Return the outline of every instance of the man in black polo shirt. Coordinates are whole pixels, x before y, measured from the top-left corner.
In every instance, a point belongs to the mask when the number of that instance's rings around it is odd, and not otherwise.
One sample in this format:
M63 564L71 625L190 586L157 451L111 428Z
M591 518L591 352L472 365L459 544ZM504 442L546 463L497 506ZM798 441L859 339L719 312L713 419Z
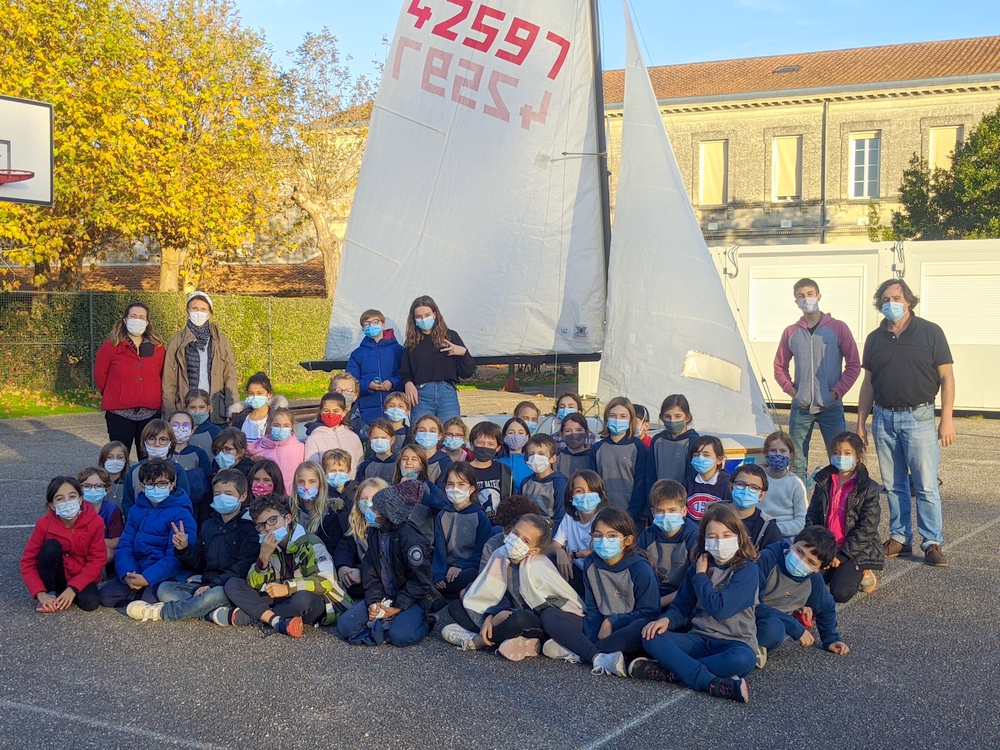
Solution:
M886 318L866 339L862 364L865 374L859 399L857 433L867 444L866 419L873 409L872 430L890 511L890 537L884 544L886 557L911 554L913 538L910 483L911 476L917 499L917 520L926 564L941 567L948 566L940 547L943 542L941 504L938 482L940 452L938 441L947 448L955 439L953 412L955 385L951 352L942 329L935 324L917 317L912 311L919 301L904 281L892 279L882 283L875 294L875 305ZM935 426L934 399L941 388L941 421Z

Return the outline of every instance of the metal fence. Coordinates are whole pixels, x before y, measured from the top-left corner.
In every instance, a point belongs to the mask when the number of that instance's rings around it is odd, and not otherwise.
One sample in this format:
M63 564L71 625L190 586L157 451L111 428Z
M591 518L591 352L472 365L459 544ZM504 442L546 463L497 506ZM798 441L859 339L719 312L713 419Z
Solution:
M55 391L77 391L91 388L94 357L129 302L142 301L151 307L150 321L166 342L186 323L184 293L136 292L15 292L0 293L0 389L21 389ZM276 381L288 383L312 377L297 363L322 356L328 328L330 305L326 299L255 297L235 295L213 295L213 318L232 345L241 379L257 371L265 371Z

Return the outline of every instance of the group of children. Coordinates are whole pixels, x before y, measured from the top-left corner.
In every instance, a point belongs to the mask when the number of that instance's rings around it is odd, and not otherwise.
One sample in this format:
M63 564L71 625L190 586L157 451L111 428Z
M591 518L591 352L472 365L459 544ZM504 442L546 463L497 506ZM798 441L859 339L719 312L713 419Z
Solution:
M557 398L548 431L538 406L523 401L502 427L487 420L468 428L459 416L443 422L430 413L410 421L410 399L400 390L386 393L382 415L363 423L357 409L358 381L347 372L334 377L303 442L295 433L295 417L263 373L257 373L224 429L209 422L210 400L203 390L188 393L181 411L150 422L141 435L146 457L133 465L122 443L107 443L94 465L50 481L45 510L23 552L21 572L39 612L124 606L129 617L143 621L201 619L223 626L259 625L298 638L307 626L331 626L351 644L410 646L425 637L446 607L451 619L441 636L462 650L495 649L511 662L540 655L591 666L593 673L675 682L716 696L748 701L747 675L788 637L810 647L814 622L823 648L838 655L849 653L838 632L835 604L873 589L884 558L878 537L879 495L863 463L864 446L854 434L842 433L829 445L830 465L818 472L808 504L804 483L789 471L796 450L782 431L766 437L763 464L743 463L727 473L721 440L696 433L686 397L672 394L660 405L661 430L649 437L649 411L621 396L608 402L596 435L576 393Z

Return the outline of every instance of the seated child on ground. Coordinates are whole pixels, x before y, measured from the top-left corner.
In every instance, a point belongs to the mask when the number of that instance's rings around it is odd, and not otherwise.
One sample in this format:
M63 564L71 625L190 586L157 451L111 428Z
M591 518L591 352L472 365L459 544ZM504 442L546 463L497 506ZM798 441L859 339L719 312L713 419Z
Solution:
M700 521L706 507L715 502L731 500L730 476L723 468L725 457L721 440L715 436L706 435L696 438L691 445L692 457L689 464L693 470L688 472L684 480L685 487L688 494L687 504L689 516L696 522Z
M678 589L684 581L690 562L690 555L697 542L698 526L687 515L685 487L673 479L663 479L654 483L650 493L649 501L652 511L652 524L641 532L637 541L637 547L645 552L657 575L661 608L667 608L673 601Z
M441 448L441 443L443 432L443 426L439 419L433 414L425 414L414 422L413 442L423 451L428 463L428 477L431 482L439 485L443 484L443 475L453 461L446 451Z
M481 559L479 565L479 573L483 570L489 559L495 551L504 545L506 536L510 533L523 515L532 514L538 514L539 510L537 504L525 495L512 495L500 502L493 523L493 534L484 545Z
M348 473L351 480L355 479L355 471L365 457L361 439L352 429L347 419L349 410L345 397L341 394L331 392L322 396L318 418L321 424L311 431L305 441L304 454L306 459L320 463L323 455L329 450L338 449L347 452L351 458L351 469Z
M356 495L348 514L348 527L334 551L334 562L339 581L350 597L356 602L364 599L364 590L361 584L361 569L363 558L367 551L367 532L369 528L364 513L371 508L374 494L390 485L378 477L364 480L357 486Z
M305 455L305 445L294 435L294 417L291 411L286 408L271 408L268 420L268 434L257 441L248 443L248 453L256 459L269 459L276 462L284 479L283 493L290 497L295 490L293 485L295 470L303 462Z
M453 462L466 461L472 461L473 455L466 445L468 438L468 429L462 417L453 417L445 421L442 445L443 449Z
M504 424L502 429L503 441L498 461L508 467L512 474L512 487L518 487L522 481L532 473L525 460L524 448L531 435L526 422L518 417L513 417Z
M670 479L684 483L690 473L693 442L700 437L699 433L689 426L693 420L687 398L681 394L673 394L666 397L660 407L659 418L664 428L652 438L650 446L650 457L653 463L652 474L655 480Z
M473 581L478 574L483 547L492 534L492 523L479 503L475 472L469 464L462 462L451 466L447 471L445 477L446 494L451 506L439 512L435 521L435 540L432 564L435 586L447 600L457 599L467 585Z
M583 573L586 559L593 553L591 542L591 532L594 519L599 510L609 505L603 481L594 470L581 470L573 474L569 481L566 514L554 533L551 548L558 570L582 598L585 592Z
M550 524L556 526L561 522L565 514L565 499L568 482L567 477L553 468L556 460L556 443L549 435L537 434L530 438L525 447L526 461L533 474L523 481L518 492L528 496L538 504L542 515L549 519Z
M109 474L103 469L96 467L88 467L78 472L77 479L83 491L83 499L92 505L104 522L105 528L105 543L107 550L107 562L105 568L105 576L111 578L114 574L113 564L115 551L124 528L124 518L119 508L107 499L109 491L112 485Z
M769 545L782 540L781 533L774 519L760 510L757 504L765 498L769 490L769 482L764 469L754 464L741 464L734 470L731 480L731 490L732 502L736 506L738 515L746 528L755 547L760 550Z
M497 458L503 440L501 428L493 422L485 421L475 424L470 433L473 455L473 459L470 464L475 471L476 481L480 502L488 517L492 520L500 502L514 493L513 471L509 466Z
M120 508L122 502L125 478L129 472L129 465L128 456L124 444L118 441L112 441L102 446L97 465L103 468L109 475L111 484L108 490L107 499L113 504Z
M611 505L628 511L638 526L645 526L648 518L647 489L648 451L644 443L633 435L635 412L632 403L625 397L614 397L607 405L604 415L605 427L601 439L593 448L595 469L604 482Z
M138 472L142 464L149 460L156 459L165 460L173 465L176 486L184 491L190 503L190 488L186 471L175 459L174 452L177 446L176 438L168 422L162 419L152 419L142 430L141 439L148 457L130 466L124 481L121 510L126 520L140 490Z
M596 470L593 448L588 445L589 426L585 417L579 413L571 413L562 420L561 426L562 448L558 451L555 469L568 477L581 470Z
M397 391L389 394L385 400L385 411L386 419L391 423L393 431L392 453L398 453L410 440L410 433L409 426L411 406L409 398L405 393Z
M395 469L396 459L393 449L393 442L395 433L391 423L384 419L376 419L369 426L369 444L371 448L372 455L361 463L356 474L356 478L358 482L374 478L380 478L386 482L391 483Z

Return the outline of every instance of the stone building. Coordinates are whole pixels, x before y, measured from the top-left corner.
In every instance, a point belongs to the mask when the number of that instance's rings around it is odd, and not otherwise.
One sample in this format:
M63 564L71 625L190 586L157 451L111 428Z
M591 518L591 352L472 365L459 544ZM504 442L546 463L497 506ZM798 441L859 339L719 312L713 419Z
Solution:
M682 174L709 245L733 245L853 242L866 239L870 201L877 205L885 225L898 205L899 184L914 153L934 167L948 167L955 147L978 121L1000 104L1000 36L677 65L650 68L650 75ZM604 81L613 203L621 129L624 71L606 71Z

